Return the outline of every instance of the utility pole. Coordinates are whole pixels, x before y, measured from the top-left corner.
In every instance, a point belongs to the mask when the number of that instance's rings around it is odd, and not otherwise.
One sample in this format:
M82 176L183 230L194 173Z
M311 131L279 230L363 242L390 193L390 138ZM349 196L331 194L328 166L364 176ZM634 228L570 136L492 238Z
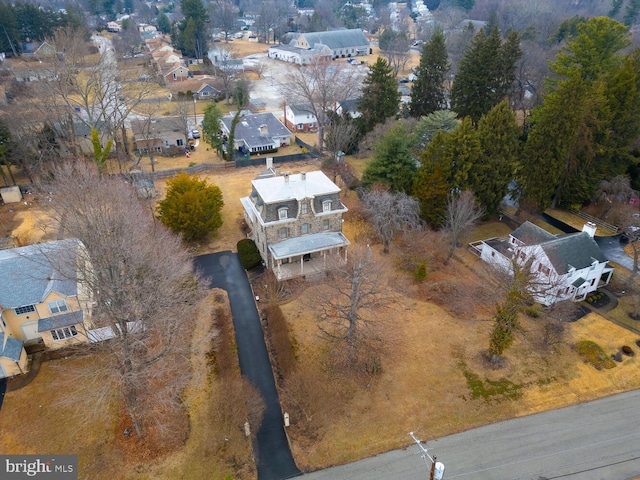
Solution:
M413 432L409 432L409 434L418 446L422 452L421 457L424 459L425 463L429 469L430 474L429 476L429 480L442 480L444 475L445 466L440 462L436 461L437 457L434 455L432 458L428 453L428 449L423 446L423 442L416 437Z

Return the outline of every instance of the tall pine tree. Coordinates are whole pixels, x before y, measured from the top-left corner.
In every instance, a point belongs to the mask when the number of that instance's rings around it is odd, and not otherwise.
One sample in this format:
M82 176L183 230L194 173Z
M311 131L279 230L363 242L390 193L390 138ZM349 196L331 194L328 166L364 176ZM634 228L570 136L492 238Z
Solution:
M488 215L497 212L500 203L508 191L509 184L514 178L517 160L520 154L521 147L519 139L521 131L516 122L515 115L506 101L502 101L487 114L480 119L478 126L478 132L482 153L479 162L472 166L470 174L470 187L474 192L478 201Z
M470 46L465 52L452 86L451 97L452 110L456 111L460 117L469 116L475 124L507 95L512 87L515 65L521 54L518 34L511 31L504 43L495 27L487 36L483 28L475 35Z
M421 54L420 63L417 70L417 79L414 83L411 93L410 112L412 117L422 117L439 110L447 109L447 89L446 84L450 66L446 49L444 33L439 29L434 32L429 42L423 45Z
M377 61L371 66L367 75L363 82L362 97L359 107L362 114L357 120L357 124L359 128L361 135L364 135L372 130L379 123L384 123L387 118L395 116L398 110L400 97L393 71L384 58L378 57Z

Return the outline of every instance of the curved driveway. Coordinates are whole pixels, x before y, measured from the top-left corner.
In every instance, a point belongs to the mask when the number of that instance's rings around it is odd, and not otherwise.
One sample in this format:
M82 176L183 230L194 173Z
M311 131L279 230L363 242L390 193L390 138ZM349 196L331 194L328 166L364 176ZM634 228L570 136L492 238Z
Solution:
M281 480L301 474L294 462L283 426L283 418L274 379L254 298L245 272L236 254L230 251L198 256L195 262L205 277L209 278L209 288L222 288L228 292L235 331L241 373L261 392L266 405L263 421L257 433L254 449L259 480Z

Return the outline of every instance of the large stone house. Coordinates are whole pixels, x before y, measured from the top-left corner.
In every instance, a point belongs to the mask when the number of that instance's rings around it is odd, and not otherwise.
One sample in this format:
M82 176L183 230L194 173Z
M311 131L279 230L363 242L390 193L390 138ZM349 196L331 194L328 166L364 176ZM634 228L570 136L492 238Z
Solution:
M250 229L249 237L256 243L267 268L271 269L279 280L322 273L334 261L346 261L346 248L350 243L342 232L342 216L347 210L340 200L340 188L336 185L321 171L313 171L304 173L275 175L271 170L271 175L258 177L252 181L252 190L250 196L240 199L244 209L244 218Z
M76 240L64 240L0 251L0 378L25 373L27 366L27 350L31 348L38 349L57 349L71 345L88 342L87 330L91 323L90 308L90 297L77 278L77 263L81 257L82 244Z
M592 223L585 224L582 232L558 235L554 235L532 223L527 221L511 233L507 239L495 238L471 243L471 249L484 261L498 268L511 272L514 262L522 266L528 264L533 278L530 288L530 292L536 301L545 305L550 305L563 300L582 301L590 293L608 284L611 279L614 268L608 265L608 261L594 239L596 225Z

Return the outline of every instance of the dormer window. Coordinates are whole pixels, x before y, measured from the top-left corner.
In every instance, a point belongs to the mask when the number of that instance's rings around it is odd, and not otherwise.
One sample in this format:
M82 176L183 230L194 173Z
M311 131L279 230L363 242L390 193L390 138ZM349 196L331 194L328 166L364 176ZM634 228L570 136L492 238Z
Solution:
M287 207L283 207L278 209L278 216L279 220L284 220L288 218L288 209Z
M332 208L332 202L331 200L327 200L322 202L322 208L323 212L330 212Z
M304 215L308 214L308 204L306 203L301 203L300 208L301 208L300 212L303 216Z

